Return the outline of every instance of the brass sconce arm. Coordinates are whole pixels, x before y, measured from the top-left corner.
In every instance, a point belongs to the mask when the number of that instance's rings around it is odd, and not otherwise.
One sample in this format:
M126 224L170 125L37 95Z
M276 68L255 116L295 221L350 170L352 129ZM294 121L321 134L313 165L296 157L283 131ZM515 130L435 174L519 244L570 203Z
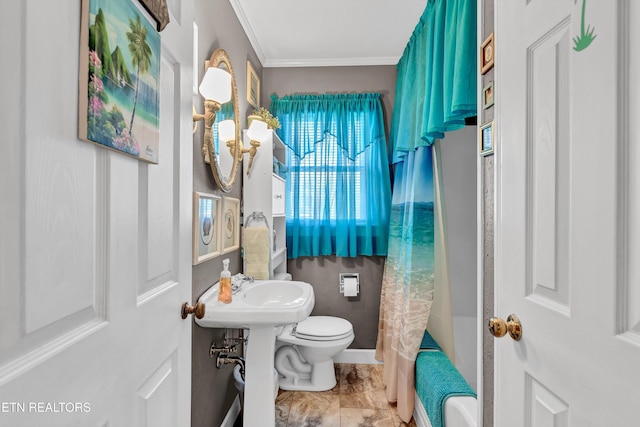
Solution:
M249 153L249 160L246 173L247 176L250 175L254 159L257 153L257 149L261 146L261 142L257 140L251 139L250 142L250 148L245 148L242 140L238 140L238 142L231 140L226 141L226 145L230 152L233 157L237 156L241 158L244 154ZM211 149L213 149L212 141L214 137L209 138L208 131L211 135L211 130L205 127L205 143L208 144L211 139ZM208 153L205 153L205 148L203 145L203 155L207 156Z
M221 106L219 102L212 100L205 100L204 103L205 114L194 114L194 121L196 121L196 115L198 120L202 119L204 122L205 128L212 128L214 121L215 123L216 113L220 110Z
M210 152L214 150L213 143L213 124L216 118L216 113L221 109L221 104L217 101L205 99L204 104L204 114L200 114L194 111L193 118L194 124L201 120L204 120L204 138L202 148L202 152L205 162L210 165L211 161Z
M268 126L265 122L258 118L252 118L247 133L250 140L250 144L251 148L240 147L240 151L242 154L249 153L249 160L246 173L248 177L251 171L254 159L257 153L257 149L261 146L261 142L266 138L269 131Z
M249 175L252 168L252 163L253 165L254 158L257 152L257 148L260 147L261 143L260 141L252 140L250 142L251 148L248 149L243 147L242 149L242 153L249 153L249 160L246 174Z

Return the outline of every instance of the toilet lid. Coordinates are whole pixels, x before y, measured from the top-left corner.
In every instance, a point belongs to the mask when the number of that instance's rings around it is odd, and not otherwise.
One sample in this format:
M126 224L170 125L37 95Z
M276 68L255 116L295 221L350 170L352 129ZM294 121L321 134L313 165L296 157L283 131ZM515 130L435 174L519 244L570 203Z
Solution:
M353 330L352 325L349 321L341 318L328 316L310 316L305 320L297 324L295 331L295 336L302 339L314 340L319 341L341 339L351 334Z

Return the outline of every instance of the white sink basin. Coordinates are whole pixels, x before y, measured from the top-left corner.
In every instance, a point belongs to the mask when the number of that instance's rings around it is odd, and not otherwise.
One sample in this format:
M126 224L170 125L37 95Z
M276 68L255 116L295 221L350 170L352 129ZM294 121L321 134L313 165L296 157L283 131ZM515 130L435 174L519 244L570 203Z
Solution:
M303 282L280 281L261 286L253 286L245 290L243 296L246 303L253 305L266 307L279 306L295 306L301 303L309 297L305 293L307 286L300 286L300 284L305 285L309 285Z
M205 313L202 319L194 319L199 326L215 328L239 328L250 329L245 357L246 362L244 402L245 406L244 425L252 426L275 427L275 403L272 395L263 390L273 390L276 385L273 374L274 367L275 333L276 326L300 322L309 316L314 306L315 298L312 286L307 282L292 281L264 280L243 284L242 290L234 295L231 303L223 304L218 301L219 284L214 285L201 296L198 301L205 304Z
M201 296L199 302L206 304L205 316L201 319L196 319L196 323L203 327L224 328L241 328L250 329L255 325L271 325L276 326L300 322L308 317L314 306L315 301L313 289L309 283L297 281L262 280L251 283L245 283L240 291L234 295L231 303L225 304L218 301L218 284L214 285Z

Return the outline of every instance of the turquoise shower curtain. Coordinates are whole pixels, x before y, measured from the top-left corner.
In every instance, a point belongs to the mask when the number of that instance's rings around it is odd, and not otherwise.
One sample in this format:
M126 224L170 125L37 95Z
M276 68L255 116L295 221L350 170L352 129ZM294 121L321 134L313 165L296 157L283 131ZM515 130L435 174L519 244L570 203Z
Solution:
M395 164L395 178L390 225L389 249L383 279L376 358L384 361L384 377L387 399L398 403L398 414L407 423L411 418L414 406L414 363L429 317L433 301L434 279L434 207L433 153L431 144L444 137L446 132L462 128L466 117L476 116L477 43L476 38L476 0L430 0L397 66L398 76L391 132L392 160Z

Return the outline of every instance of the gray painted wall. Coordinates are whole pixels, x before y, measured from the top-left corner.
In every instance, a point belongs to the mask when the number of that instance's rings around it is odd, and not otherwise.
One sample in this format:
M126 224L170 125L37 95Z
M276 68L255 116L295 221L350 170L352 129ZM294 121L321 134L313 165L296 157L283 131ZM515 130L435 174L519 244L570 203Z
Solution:
M323 257L306 257L288 260L288 268L294 279L308 282L313 285L316 301L312 315L322 315L335 316L347 319L352 323L354 328L355 338L349 348L360 349L375 349L377 335L384 257L368 257L342 258L333 256ZM360 294L356 297L344 297L339 291L339 276L340 272L348 272L359 273L360 283Z
M483 309L483 320L485 324L494 314L494 220L495 188L494 177L495 171L494 156L481 157L481 169L480 173L481 179L482 203L481 208L483 228L482 235L483 242L482 259L483 275L482 279ZM493 415L494 377L494 356L493 351L494 339L484 327L482 344L483 364L482 374L483 388L483 415L482 426L487 427L492 427L494 423ZM494 31L494 0L483 0L483 11L481 32L482 36L480 43ZM482 112L482 118L478 124L486 123L494 119L494 106ZM494 69L492 68L481 79L483 89L489 82L494 80ZM494 90L500 90L498 86L494 86Z
M197 66L199 83L204 73L204 61L208 59L216 48L222 48L229 54L235 75L239 98L240 122L243 128L246 124L246 117L251 110L246 98L246 63L249 59L258 73L262 73L262 68L232 8L227 0L196 0L194 12L195 21L198 26L198 53ZM227 413L236 395L232 375L233 366L227 365L217 370L214 359L209 358L209 348L213 342L221 343L225 333L225 329L202 328L194 323L192 335L192 426L207 427L220 425ZM217 281L222 270L222 259L230 258L230 272L234 274L241 271L241 260L240 251L235 251L216 258L193 267L193 282L192 293L194 302L213 284ZM223 195L213 179L208 165L204 163L201 151L203 136L203 127L201 122L193 139L193 190ZM237 182L230 193L224 195L241 199L242 171L238 173ZM193 104L199 113L203 113L203 98L198 95L193 97Z
M440 145L444 202L446 211L446 232L448 248L449 273L451 292L452 311L454 316L476 316L477 308L477 278L477 213L476 209L477 175L476 169L477 153L476 136L477 126L468 126L462 129L448 133Z
M374 349L376 344L380 297L384 261L384 257L370 257L340 258L333 257L307 257L288 261L288 269L294 279L308 282L313 285L316 299L313 315L332 315L347 319L354 325L355 339L349 348L366 349ZM375 92L382 93L387 133L389 129L393 106L397 73L395 66L357 66L347 67L264 68L262 77L262 94L265 106L270 107L270 96L273 92L280 96L298 93L318 93ZM339 276L341 272L360 272L360 296L353 298L346 298L339 293Z
M447 133L445 138L438 141L440 157L442 190L445 216L444 221L451 296L451 306L453 317L453 335L455 351L455 363L457 368L473 388L477 389L477 309L477 162L478 155L477 140L477 126L467 126L462 129ZM435 275L436 281L441 275L440 270L442 266L438 261L438 251L436 251L436 262ZM434 304L432 315L436 315L438 302L436 294ZM437 238L436 243L441 240Z

